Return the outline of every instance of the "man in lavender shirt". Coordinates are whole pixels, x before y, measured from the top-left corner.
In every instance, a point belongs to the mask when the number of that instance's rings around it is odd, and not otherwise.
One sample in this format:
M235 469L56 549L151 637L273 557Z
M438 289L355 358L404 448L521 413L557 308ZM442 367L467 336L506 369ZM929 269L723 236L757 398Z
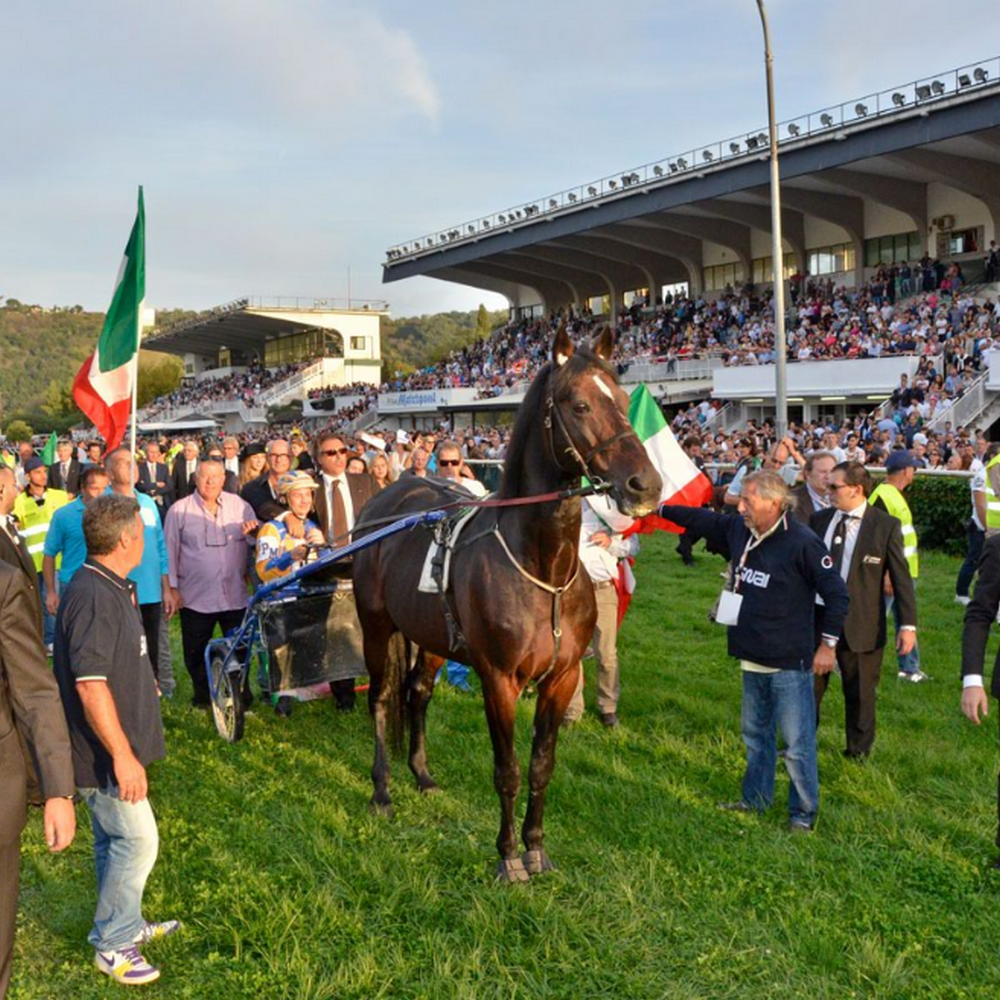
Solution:
M182 639L185 664L194 685L193 706L203 707L211 704L203 656L217 624L225 632L240 625L248 600L248 577L252 554L253 534L258 525L252 508L237 495L223 492L225 470L221 461L203 460L195 472L195 492L172 505L167 514L164 527L169 559L169 581L176 607L180 608Z

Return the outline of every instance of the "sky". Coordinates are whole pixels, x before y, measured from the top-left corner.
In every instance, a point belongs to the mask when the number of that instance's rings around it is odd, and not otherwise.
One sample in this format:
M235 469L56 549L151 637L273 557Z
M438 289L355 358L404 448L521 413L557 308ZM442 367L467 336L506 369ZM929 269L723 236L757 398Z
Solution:
M474 4L437 0L175 0L159 4L119 0L5 0L0 59L0 295L35 303L106 310L134 213L137 185L144 185L147 220L147 304L159 308L207 308L246 295L342 298L354 298L387 299L395 316L506 305L498 295L424 277L383 285L381 264L388 246L767 124L762 41L755 0L630 0L626 5L590 0L481 0ZM868 0L768 0L779 121L995 55L999 13L993 0L965 0L957 22L946 16L939 0L877 6Z

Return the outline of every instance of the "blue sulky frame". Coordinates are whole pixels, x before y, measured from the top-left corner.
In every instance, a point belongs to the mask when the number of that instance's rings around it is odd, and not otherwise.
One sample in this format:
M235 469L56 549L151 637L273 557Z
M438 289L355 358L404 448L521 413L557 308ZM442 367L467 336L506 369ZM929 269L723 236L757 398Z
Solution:
M229 742L236 742L242 737L244 716L241 694L254 652L262 649L260 613L264 606L296 599L300 593L302 580L365 548L397 533L422 525L432 524L448 516L448 510L432 510L413 514L373 531L361 539L335 549L324 551L319 557L280 579L262 586L251 596L241 625L221 638L211 640L205 650L205 664L214 720L220 735Z

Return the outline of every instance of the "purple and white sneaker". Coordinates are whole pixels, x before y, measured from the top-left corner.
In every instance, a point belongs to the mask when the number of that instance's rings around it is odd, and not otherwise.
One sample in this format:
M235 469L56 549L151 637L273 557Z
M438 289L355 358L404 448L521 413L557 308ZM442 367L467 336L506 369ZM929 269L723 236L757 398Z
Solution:
M162 922L145 922L133 941L138 947L146 943L160 940L169 936L181 929L182 925L179 920L170 920Z
M132 945L116 950L106 952L96 951L95 964L99 970L121 984L128 985L143 985L157 980L160 976L160 970L146 961L140 953L137 946Z

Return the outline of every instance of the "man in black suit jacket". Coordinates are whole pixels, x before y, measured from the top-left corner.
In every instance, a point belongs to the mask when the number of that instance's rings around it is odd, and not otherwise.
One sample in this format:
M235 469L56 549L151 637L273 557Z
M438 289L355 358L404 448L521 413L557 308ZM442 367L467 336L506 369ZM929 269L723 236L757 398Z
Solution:
M847 462L836 465L830 475L829 488L834 506L813 515L809 526L823 539L848 586L850 606L837 652L845 699L847 758L866 758L870 752L875 738L875 701L886 637L886 615L883 594L884 579L888 574L899 606L902 626L896 644L905 653L916 641L916 601L913 583L903 551L901 525L897 519L868 504L866 498L872 487L871 477L861 463ZM829 672L815 676L817 712L829 681ZM822 625L822 614L817 616L817 629Z
M152 441L145 446L145 461L138 464L138 478L135 489L149 496L157 503L162 521L173 499L171 478L167 464L162 461L162 451L158 442Z
M184 498L195 492L194 475L196 471L200 454L199 445L194 441L185 441L181 454L176 456L170 478L171 503Z
M75 497L79 492L79 478L82 467L79 462L73 455L73 445L67 441L59 441L56 446L57 460L48 467L48 483L50 487L61 489Z
M972 599L966 609L962 642L962 681L961 710L969 720L978 726L988 711L988 700L984 684L984 661L989 634L1000 610L1000 533L986 539L978 568L978 578ZM989 692L1000 699L1000 651L993 666ZM1000 778L998 778L998 825L996 843L1000 849ZM1000 857L993 866L1000 869Z
M340 537L351 531L364 506L378 492L375 483L369 474L351 474L346 472L348 449L343 439L333 432L324 432L317 438L314 458L316 466L315 475L321 487L315 491L316 520L326 539L339 547L350 541L350 537ZM355 705L354 678L332 682L331 689L341 711L350 711ZM338 564L345 576L350 575L351 569L349 560ZM334 490L338 491L339 501L335 495Z
M23 571L0 561L0 992L4 997L11 976L19 878L20 837L27 818L29 773L37 772L45 805L44 824L46 841L51 851L61 851L71 843L75 834L74 779L68 730L54 677L49 667L37 618L37 595L28 590ZM4 492L11 487L5 481Z
M792 490L792 495L795 499L795 505L792 511L792 516L804 524L808 524L813 515L829 507L830 499L828 488L830 475L836 463L836 458L832 453L825 451L813 451L803 465L804 484Z

